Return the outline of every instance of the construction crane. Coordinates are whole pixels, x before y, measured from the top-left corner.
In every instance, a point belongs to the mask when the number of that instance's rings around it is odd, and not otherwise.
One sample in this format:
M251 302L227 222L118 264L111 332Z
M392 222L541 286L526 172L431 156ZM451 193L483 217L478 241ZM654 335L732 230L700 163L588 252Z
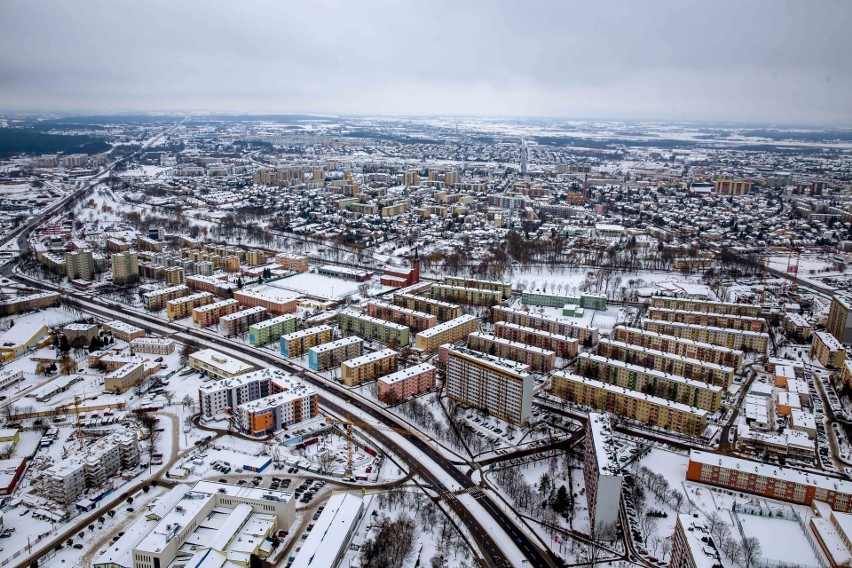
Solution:
M81 423L80 412L79 407L83 400L80 396L75 395L74 400L75 413L76 423L76 431L77 435L80 445L80 450L84 450L84 436L82 427Z
M791 248L789 252L788 263L786 271L789 276L789 292L791 296L795 296L797 291L797 281L799 265L802 249L798 247L794 248Z
M347 446L347 465L344 471L344 476L351 476L353 472L353 465L352 454L353 450L352 435L352 429L353 427L383 431L389 431L408 436L416 437L427 440L431 440L430 436L413 431L386 426L338 419L326 416L325 421L329 423L342 425L345 426Z

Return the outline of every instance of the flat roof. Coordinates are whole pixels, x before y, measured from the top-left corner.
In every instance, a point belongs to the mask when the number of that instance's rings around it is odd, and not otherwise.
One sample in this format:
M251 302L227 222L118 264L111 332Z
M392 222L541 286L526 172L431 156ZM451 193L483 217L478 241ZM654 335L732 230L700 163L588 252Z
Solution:
M519 378L523 379L529 376L529 365L517 362L476 351L465 347L459 347L447 344L441 347L446 347L449 355L457 355L465 358L474 360L483 364L514 375Z
M669 407L684 412L703 417L709 414L706 410L694 407L638 391L583 377L570 373L566 373L562 371L557 371L551 376L563 378L569 381L588 384L597 388L611 392L625 395L640 400L645 400L652 404Z
M328 330L329 332L332 328L326 325L318 325L320 326L311 327L306 329L300 330L283 335L280 337L285 341L289 341L302 338L314 334L322 332Z
M473 332L467 337L476 337L499 344L512 347L525 352L532 352L547 356L555 356L555 352L550 350L531 345L502 338L492 334L477 332Z
M474 320L479 320L474 316L466 314L459 317L437 325L431 328L421 331L416 335L424 338L428 338L446 331Z
M391 322L360 313L351 309L348 309L340 312L340 315L344 315L372 323L378 325L398 330L409 329L407 326L402 325Z
M618 475L620 469L617 460L615 448L615 443L609 417L601 413L591 412L589 415L589 432L594 446L598 471L599 475Z
M722 387L711 384L690 379L682 376L670 374L654 369L631 364L623 361L608 358L586 352L578 354L578 359L586 359L635 372L659 378L662 378L684 384L696 388L700 388L716 392L723 391Z
M314 346L309 349L309 351L313 350L315 353L319 353L335 349L342 346L350 345L356 343L362 343L363 341L360 337L354 336L350 336L344 338Z
M231 374L236 374L254 369L254 366L248 363L212 349L205 349L191 354L190 357L195 359L205 364Z
M852 482L807 471L793 468L761 463L734 457L697 450L690 450L690 461L754 474L768 478L779 479L828 490L852 494Z
M765 322L764 318L749 316L743 316L735 314L693 311L668 308L657 306L652 306L648 309L665 313L707 317L718 317L743 321L756 322Z
M541 330L529 327L523 326L519 324L503 321L499 321L494 324L495 327L501 327L518 330L530 334L570 343L579 343L579 339L549 332L545 330Z
M683 528L682 534L683 534L696 568L712 568L717 565L721 565L719 557L718 551L709 544L701 540L703 536L704 538L712 539L710 532L704 525L697 522L691 515L685 514L679 514L678 519L680 524Z
M231 314L221 316L220 321L233 321L243 319L250 316L260 313L264 313L267 311L266 308L260 306L256 306L247 309L238 311Z
M422 373L437 370L434 366L428 363L420 363L420 364L401 370L395 372L378 378L378 381L383 382L388 384L392 384Z
M344 361L342 364L348 367L354 367L386 358L397 355L397 352L390 348L386 348L379 351L374 352L362 355L358 357Z
M363 505L363 498L352 494L344 493L334 495L328 500L322 513L315 523L314 529L310 532L290 568L329 567L333 565L336 558L346 545L349 537L351 525L359 518Z
M280 323L283 323L289 320L298 320L300 316L289 314L283 315L274 317L270 319L259 322L252 325L255 329L263 329L267 327L271 327Z
M622 329L630 333L636 333L659 338L663 340L691 345L704 349L715 351L722 353L729 353L740 356L744 354L742 351L712 344L674 336L640 328L633 327L622 325L618 325L613 328L613 332L618 329Z
M663 357L664 358L674 360L709 369L719 370L728 373L734 373L733 367L728 367L687 357L673 353L665 352L645 347L641 345L628 343L607 338L600 338L599 343L611 345L633 351L638 351L646 354Z

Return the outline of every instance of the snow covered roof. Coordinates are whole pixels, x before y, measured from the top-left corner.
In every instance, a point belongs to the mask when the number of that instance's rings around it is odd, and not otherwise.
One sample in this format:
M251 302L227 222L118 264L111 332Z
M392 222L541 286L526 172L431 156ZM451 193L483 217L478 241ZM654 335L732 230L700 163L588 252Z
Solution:
M339 555L346 545L352 524L356 522L362 511L363 498L352 494L345 493L333 495L326 504L325 508L292 564L290 568L301 568L333 566Z

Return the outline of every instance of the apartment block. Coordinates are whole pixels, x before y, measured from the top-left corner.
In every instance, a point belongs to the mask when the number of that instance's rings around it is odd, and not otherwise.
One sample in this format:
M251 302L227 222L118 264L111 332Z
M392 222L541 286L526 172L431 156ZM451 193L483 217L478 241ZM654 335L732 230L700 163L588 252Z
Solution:
M302 272L306 272L309 267L308 259L306 256L287 254L289 253L280 253L275 256L275 262L283 269L289 271Z
M661 296L655 296L651 298L651 307L690 311L721 314L728 314L753 317L759 317L761 314L761 306L757 305L702 300Z
M747 180L738 180L723 177L716 181L714 185L714 193L721 195L745 195L749 193L752 183Z
M659 333L643 329L624 326L616 326L613 330L612 339L618 341L684 357L736 369L740 368L743 363L744 353L739 350Z
M233 297L242 304L249 307L264 307L270 314L279 315L290 314L296 311L298 304L296 299L280 290L266 286L261 286L248 289L236 290Z
M193 310L198 307L205 306L212 303L214 298L212 294L208 292L197 293L167 301L166 306L167 316L170 320L177 319L181 319L193 315Z
M588 353L581 353L578 357L577 373L582 376L660 397L693 407L715 412L720 408L723 389L721 387L656 370Z
M146 374L145 364L142 362L133 362L124 364L120 367L108 373L104 378L104 392L116 394L124 392L138 384L145 378Z
M810 351L811 356L819 360L822 365L826 367L842 368L846 357L846 354L842 344L831 333L820 331L815 331L812 335L812 339Z
M242 404L268 396L271 392L271 383L273 376L286 374L282 371L271 369L260 369L232 378L209 382L199 386L199 394L200 412L203 416L212 417L225 413Z
M212 349L206 349L195 352L189 355L188 360L189 367L199 371L205 375L211 376L217 379L229 379L249 372L255 369L253 365L219 352Z
M359 337L351 336L345 338L315 346L308 349L308 358L309 366L312 370L319 371L324 371L341 364L342 362L362 355L363 341Z
M729 314L723 314L677 310L665 308L651 307L647 311L647 317L654 320L675 322L755 332L763 332L766 325L766 320L762 318Z
M540 373L546 373L554 368L556 360L555 352L522 343L500 338L495 335L478 332L474 332L468 335L468 342L467 346L471 349L484 353L528 365L533 370Z
M414 397L434 389L436 384L436 368L428 363L423 363L386 375L378 377L377 384L379 400L387 404L391 404Z
M599 328L591 327L569 321L549 319L526 311L496 306L491 309L495 323L502 321L555 334L577 339L582 343L592 347L597 344L599 336Z
M48 307L54 306L59 304L61 296L57 293L53 292L47 292L17 297L0 301L0 316L12 315L26 311L42 309Z
M512 323L498 322L494 326L494 333L499 337L552 351L559 357L565 359L571 359L577 356L579 344L578 339L552 333Z
M431 288L432 299L449 302L457 302L461 304L490 307L500 303L503 299L502 292L498 290L493 290L474 288L468 288L456 286L437 284L433 284Z
M406 308L420 312L428 313L437 316L439 323L460 317L462 313L460 305L436 300L426 297L417 296L412 294L400 292L396 292L393 296L393 303Z
M852 344L852 298L846 294L838 293L832 297L826 329L832 335L843 344Z
M269 435L298 424L304 421L318 416L319 410L318 395L314 389L302 383L298 383L286 391L280 392L240 405L233 410L234 418L242 433L256 437Z
M165 281L168 286L174 286L186 283L186 272L183 267L173 266L165 268L163 272Z
M283 315L253 324L249 327L249 341L252 345L259 346L263 346L280 339L282 335L291 333L295 331L300 317L291 315Z
M265 320L268 316L266 308L257 306L229 314L221 317L219 321L220 332L227 337L237 336L248 332L251 326Z
M550 294L537 290L529 292L525 291L521 293L521 300L523 304L535 306L562 308L567 305L573 305L578 306L584 309L590 309L604 312L607 308L607 299L605 295L587 294L583 294L579 296L573 296L554 294Z
M135 281L139 278L138 254L135 252L124 251L126 252L111 255L112 275L112 279L114 283L120 285Z
M94 276L95 265L92 251L87 249L81 249L76 251L68 252L65 255L65 262L68 279L73 279L92 280Z
M679 355L651 349L638 345L631 344L606 338L599 340L597 354L608 359L624 361L631 364L653 369L726 388L732 384L735 372L734 368L689 358Z
M409 345L410 341L410 331L408 327L369 316L350 310L345 310L339 314L338 324L341 331L355 334L366 340L376 340L386 344L402 347Z
M118 320L103 323L102 328L105 333L109 333L113 338L124 341L129 342L134 339L144 337L146 333L144 329L126 323Z
M135 339L130 342L131 349L136 353L142 353L158 355L166 355L175 352L175 344L174 340L163 338L143 337Z
M204 291L209 292L219 297L226 298L236 289L236 286L231 284L225 279L199 274L197 274L186 278L186 285L196 291Z
M441 346L445 350L446 366L446 388L448 396L466 405L488 411L490 415L510 423L521 425L531 417L533 390L534 382L528 366L518 363L459 347Z
M583 468L590 523L594 531L595 536L599 538L614 537L618 521L623 478L616 453L616 445L609 417L604 414L591 412L589 416L585 437L584 468Z
M63 507L70 507L84 496L85 492L90 489L100 489L107 480L121 470L135 467L139 462L139 447L134 435L121 433L110 435L96 440L82 450L77 449L65 460L46 469L43 474L44 487L46 496Z
M767 333L746 331L674 322L659 321L643 318L642 323L643 328L650 331L703 343L708 343L725 347L731 349L748 350L759 353L766 353L769 341L769 337Z
M219 324L220 317L235 313L239 308L239 302L234 299L227 299L197 307L192 310L193 322L200 327L203 328Z
M364 382L370 381L379 377L396 371L398 353L391 349L383 349L383 350L367 354L341 362L341 379L346 386L357 386Z
M691 450L686 476L686 480L720 487L731 490L809 506L815 500L825 502L835 511L846 513L852 511L852 482L837 478L825 476L809 471L801 470L696 450Z
M291 332L280 337L280 350L282 355L293 358L303 356L312 347L330 342L332 337L332 328L325 325L321 325L302 330Z
M370 301L367 305L367 314L372 317L388 321L409 327L412 332L416 333L435 326L438 323L437 316L424 312L420 312L399 306L378 301Z
M553 394L572 402L608 412L643 423L690 436L701 436L707 425L707 411L608 383L567 373L556 371L552 376L552 390Z
M463 315L459 317L448 321L426 330L422 331L415 336L415 347L429 353L436 351L442 344L459 342L478 329L479 325L479 319L471 315Z
M144 293L142 296L146 309L154 311L163 309L167 302L173 299L184 297L190 295L190 289L185 285L179 285Z
M483 280L470 278L456 277L448 277L443 278L446 285L457 287L466 288L472 288L484 290L497 291L501 293L501 300L505 300L511 298L512 292L512 286L511 282L504 282Z

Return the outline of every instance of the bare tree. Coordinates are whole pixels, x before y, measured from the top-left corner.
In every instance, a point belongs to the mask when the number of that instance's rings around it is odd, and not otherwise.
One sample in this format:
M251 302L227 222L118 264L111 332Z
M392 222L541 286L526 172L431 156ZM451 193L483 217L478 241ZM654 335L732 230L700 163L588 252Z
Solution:
M747 537L742 540L740 548L741 552L741 557L744 567L745 568L750 568L761 556L761 546L759 540L754 537Z
M656 525L658 520L657 517L653 516L649 513L645 513L645 515L641 517L641 522L642 532L644 536L644 541L646 546L647 546L649 538L655 533L656 529Z
M171 390L165 390L162 394L165 399L166 399L167 405L171 406L176 395L176 392Z

